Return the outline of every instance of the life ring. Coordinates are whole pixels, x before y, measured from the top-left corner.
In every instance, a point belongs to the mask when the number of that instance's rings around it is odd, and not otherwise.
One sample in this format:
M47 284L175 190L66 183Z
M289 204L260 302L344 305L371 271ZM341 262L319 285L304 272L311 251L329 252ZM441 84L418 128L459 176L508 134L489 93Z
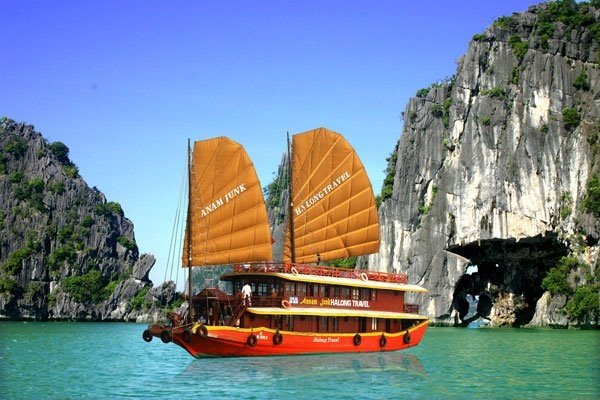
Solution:
M410 344L411 338L410 332L408 331L406 331L405 336L404 334L403 340L405 344Z
M161 332L160 337L163 343L167 343L171 342L172 338L171 333L167 330L166 329Z
M276 332L273 337L273 343L276 345L278 345L282 343L283 341L283 336L280 332Z
M368 281L369 279L367 274L363 272L363 273L360 274L360 279L364 281Z
M289 301L287 300L282 300L281 305L282 303L282 307L286 309L290 309L291 307L291 305Z
M358 334L355 334L353 338L353 342L355 346L359 346L360 345L362 340L361 335L357 333Z
M205 325L202 325L196 329L196 335L197 335L201 337L206 337L208 334L208 330Z
M149 330L147 328L145 331L144 329L142 336L144 341L149 342L151 342L153 338L153 337Z
M380 337L379 344L381 348L385 347L387 343L387 339L383 333L382 336Z
M251 347L255 347L257 343L257 338L254 334L250 334L247 339L247 344Z
M182 335L183 340L187 343L190 343L192 339L192 335L190 330L186 329L185 329Z
M298 270L294 267L291 268L291 272L293 275L297 275L299 274Z

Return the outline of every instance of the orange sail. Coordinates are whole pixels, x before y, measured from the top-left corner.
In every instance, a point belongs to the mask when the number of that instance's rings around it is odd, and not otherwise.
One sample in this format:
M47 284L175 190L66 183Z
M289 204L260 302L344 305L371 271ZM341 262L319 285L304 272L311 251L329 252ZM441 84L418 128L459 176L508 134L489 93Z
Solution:
M262 190L252 163L243 147L239 144L225 137L220 137L196 142L191 161L188 216L182 260L184 267L228 264L241 262L262 261L270 261L272 257L271 237ZM188 236L192 238L189 249Z
M292 146L292 202L291 212L293 219L295 251L295 262L302 263L331 260L374 253L379 250L379 224L376 206L371 184L364 168L358 156L352 147L339 133L323 128L294 135ZM291 258L289 223L284 253L284 259L288 262Z

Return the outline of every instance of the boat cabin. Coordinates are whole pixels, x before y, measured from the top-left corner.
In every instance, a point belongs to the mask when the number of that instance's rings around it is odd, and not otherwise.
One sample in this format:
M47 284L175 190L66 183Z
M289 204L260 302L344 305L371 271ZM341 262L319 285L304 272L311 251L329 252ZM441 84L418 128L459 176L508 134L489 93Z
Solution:
M197 319L208 325L227 325L245 328L262 327L287 331L329 333L382 332L395 333L406 329L419 320L410 318L418 313L418 306L405 303L404 296L405 291L420 291L418 286L406 284L406 275L368 271L361 272L349 269L314 265L297 265L276 263L236 264L232 273L223 275L221 279L232 283L233 295L229 295L217 289L205 289L193 298ZM251 296L242 299L242 289L247 283L251 289Z

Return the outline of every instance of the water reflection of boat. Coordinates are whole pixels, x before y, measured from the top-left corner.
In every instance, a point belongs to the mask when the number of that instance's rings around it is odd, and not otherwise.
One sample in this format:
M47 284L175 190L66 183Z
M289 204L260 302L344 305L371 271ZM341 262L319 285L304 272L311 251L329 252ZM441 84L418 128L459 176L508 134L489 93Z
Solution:
M181 374L188 377L195 377L202 376L206 379L211 379L209 371L215 371L214 379L219 379L221 371L235 369L239 375L246 376L250 379L260 378L265 379L293 379L318 376L335 376L339 374L357 374L361 375L368 374L391 373L395 374L404 373L414 376L426 378L427 374L420 360L416 355L399 352L383 352L379 353L353 354L337 354L303 355L291 357L250 358L234 359L215 359L211 361L211 368L207 368L206 361L193 361Z

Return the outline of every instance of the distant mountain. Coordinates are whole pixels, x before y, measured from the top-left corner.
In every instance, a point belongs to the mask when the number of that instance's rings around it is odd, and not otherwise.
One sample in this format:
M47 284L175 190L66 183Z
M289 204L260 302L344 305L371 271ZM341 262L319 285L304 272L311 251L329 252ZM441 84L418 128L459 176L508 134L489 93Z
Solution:
M32 126L15 122L5 117L0 122L0 318L44 320L144 320L161 318L160 308L174 302L175 292L171 283L154 289L148 275L155 261L152 255L139 253L135 240L133 223L125 217L119 203L107 200L97 188L90 188L79 174L77 167L70 159L68 146L60 142L48 143Z
M455 75L417 92L405 108L403 132L390 158L381 198L382 243L379 253L368 258L368 269L407 273L411 281L427 288L430 295L406 300L420 304L421 312L439 324L466 324L481 318L494 326L522 326L528 324L539 326L598 325L600 209L600 2L596 0L589 3L564 0L532 6L525 12L499 18L482 33L474 35L465 55L460 58Z

